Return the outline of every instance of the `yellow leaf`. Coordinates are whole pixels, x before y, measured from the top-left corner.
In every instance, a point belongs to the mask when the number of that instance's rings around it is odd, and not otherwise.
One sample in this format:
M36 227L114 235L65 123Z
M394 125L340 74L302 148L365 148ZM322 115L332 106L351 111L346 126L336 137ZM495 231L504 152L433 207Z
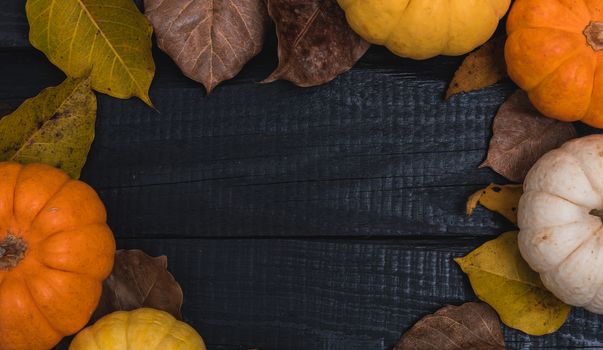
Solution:
M59 86L43 90L38 96L27 100L14 112L0 119L0 161L11 160L24 163L42 162L62 169L74 178L79 178L80 172L84 164L92 142L94 138L94 131L96 115L96 98L90 87L90 78L69 78Z
M476 207L478 203L489 209L502 215L515 224L517 224L517 209L520 198L523 193L522 185L502 185L490 184L489 186L472 194L469 198L466 205L466 211L467 215L472 215L473 211Z
M523 259L520 254L517 243L517 231L503 233L498 239L487 242L463 258L454 259L468 276L472 287L478 298L492 306L506 325L532 335L542 335L554 332L566 321L572 306L564 304L545 288L540 279L538 273L534 272Z
M132 0L27 0L26 7L27 16L30 26L29 38L32 45L46 54L50 61L61 69L70 77L82 77L90 72L92 89L119 98L140 97L147 105L153 106L147 93L154 75L155 68L151 52L151 40L152 28L146 19L137 9Z
M506 66L504 58L504 52L505 36L501 36L492 39L477 50L467 56L455 74L446 93L445 99L449 98L453 95L463 92L468 92L484 88L494 84L506 76Z

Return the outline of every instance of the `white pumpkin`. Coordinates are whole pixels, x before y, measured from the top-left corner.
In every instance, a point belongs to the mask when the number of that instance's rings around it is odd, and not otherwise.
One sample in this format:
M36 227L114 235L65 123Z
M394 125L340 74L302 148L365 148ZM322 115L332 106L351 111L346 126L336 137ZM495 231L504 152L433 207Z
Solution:
M592 135L567 142L562 147L549 152L539 159L531 169L524 182L524 191L518 207L519 245L522 256L534 270L538 272L544 285L561 300L570 305L581 306L594 313L603 313L603 135Z

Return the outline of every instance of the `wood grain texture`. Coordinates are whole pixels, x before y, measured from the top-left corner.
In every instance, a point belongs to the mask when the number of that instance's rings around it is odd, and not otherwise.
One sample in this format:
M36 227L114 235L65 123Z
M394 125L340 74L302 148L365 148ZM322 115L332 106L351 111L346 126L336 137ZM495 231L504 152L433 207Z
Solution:
M122 101L99 94L97 136L82 178L96 188L107 205L111 226L123 237L144 236L148 237L307 236L491 235L510 228L494 215L485 212L467 219L463 212L465 199L475 190L502 179L490 171L476 168L485 157L492 119L499 105L513 89L508 83L444 102L441 97L456 61L442 58L427 63L393 59L378 48L357 68L326 85L316 88L300 89L288 83L258 84L261 77L270 72L277 59L268 52L253 61L238 78L221 86L210 96L204 98L202 87L184 78L165 55L156 53L158 71L151 92L159 113L134 100ZM0 87L0 100L28 97L52 80L61 81L61 76L39 54L23 53L0 54L0 74L4 73L8 81Z
M204 337L212 349L221 345L223 349L312 349L371 350L391 348L402 333L423 316L447 304L458 304L475 299L465 278L451 258L468 252L480 243L461 240L445 240L435 243L408 240L368 241L337 240L333 241L266 239L242 240L160 240L123 240L118 244L125 248L141 248L153 255L167 254L170 269L181 283L185 295L184 316ZM530 337L520 332L505 328L505 340L513 349L588 347L603 348L603 318L577 308L558 333L541 337Z

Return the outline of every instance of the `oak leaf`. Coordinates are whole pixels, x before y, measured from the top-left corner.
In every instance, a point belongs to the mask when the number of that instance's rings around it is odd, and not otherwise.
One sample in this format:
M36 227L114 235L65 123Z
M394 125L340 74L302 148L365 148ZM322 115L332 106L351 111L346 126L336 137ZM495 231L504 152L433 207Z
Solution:
M90 74L92 88L100 92L119 98L140 97L147 105L152 105L148 93L149 88L154 75L155 68L151 52L151 40L152 28L146 19L139 11L132 0L26 0L26 12L30 27L29 39L33 46L45 53L49 60L71 77L79 77Z
M268 15L265 0L215 0L211 1L203 0L182 1L178 0L145 0L145 14L154 27L157 38L158 46L172 58L186 76L203 84L209 94L220 82L234 77L250 59L259 53L263 46L265 35L271 24Z
M479 90L494 84L507 76L507 72L504 54L504 48L506 36L500 36L492 39L466 57L459 68L455 73L447 91L445 98L447 99L458 93Z
M455 350L462 349L485 350L501 350L506 349L500 322L495 312L486 304L479 302L469 302L459 306L447 306L438 310L433 314L425 316L403 335L393 350Z
M99 304L93 318L97 319L114 311L129 311L143 307L148 307L168 312L178 319L181 319L181 308L183 301L183 293L181 287L167 269L167 260L166 256L151 257L139 250L117 250L113 271L103 284L103 290Z
M572 124L547 118L538 112L532 105L525 92L518 90L503 103L494 119L493 126L493 135L490 142L487 158L479 167L488 167L512 181L522 182L532 165L545 153L560 146L567 141L577 136L576 130Z
M540 279L539 274L532 270L520 255L517 240L518 233L515 231L502 234L499 238L485 243L464 257L454 259L468 276L472 287L478 298L492 306L497 312L503 323L512 328L518 329L530 335L542 335L554 332L566 321L572 306L564 304L545 288Z
M349 70L371 45L358 36L348 25L344 13L335 0L268 0L268 11L276 26L278 41L278 50L279 64L277 68L264 82L271 82L281 79L287 80L299 86L305 87L320 85L330 81L339 75Z
M523 193L522 185L502 185L490 184L489 186L472 194L469 198L466 205L466 215L471 216L478 203L490 210L498 213L502 215L514 224L517 224L517 209L520 198Z
M95 135L96 103L96 98L90 87L90 78L68 78L58 86L45 89L37 96L29 99L22 103L14 112L0 119L0 161L10 160L24 163L41 162L60 168L74 178L78 178L83 167Z

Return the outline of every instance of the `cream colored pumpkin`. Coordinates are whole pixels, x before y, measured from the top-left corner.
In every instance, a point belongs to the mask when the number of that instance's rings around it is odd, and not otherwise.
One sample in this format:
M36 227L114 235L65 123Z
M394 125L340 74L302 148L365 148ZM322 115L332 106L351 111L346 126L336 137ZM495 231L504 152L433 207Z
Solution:
M440 55L461 55L471 51L485 42L490 38L496 29L499 21L506 13L510 4L510 0L337 0L345 12L348 23L364 39L374 44L383 45L399 56L417 59L424 59Z
M603 143L603 135L593 135L569 141L558 149L549 152L539 159L529 172L524 182L524 191L518 207L519 247L522 255L532 268L539 273L544 285L561 300L571 305L583 307L595 313L603 313Z

